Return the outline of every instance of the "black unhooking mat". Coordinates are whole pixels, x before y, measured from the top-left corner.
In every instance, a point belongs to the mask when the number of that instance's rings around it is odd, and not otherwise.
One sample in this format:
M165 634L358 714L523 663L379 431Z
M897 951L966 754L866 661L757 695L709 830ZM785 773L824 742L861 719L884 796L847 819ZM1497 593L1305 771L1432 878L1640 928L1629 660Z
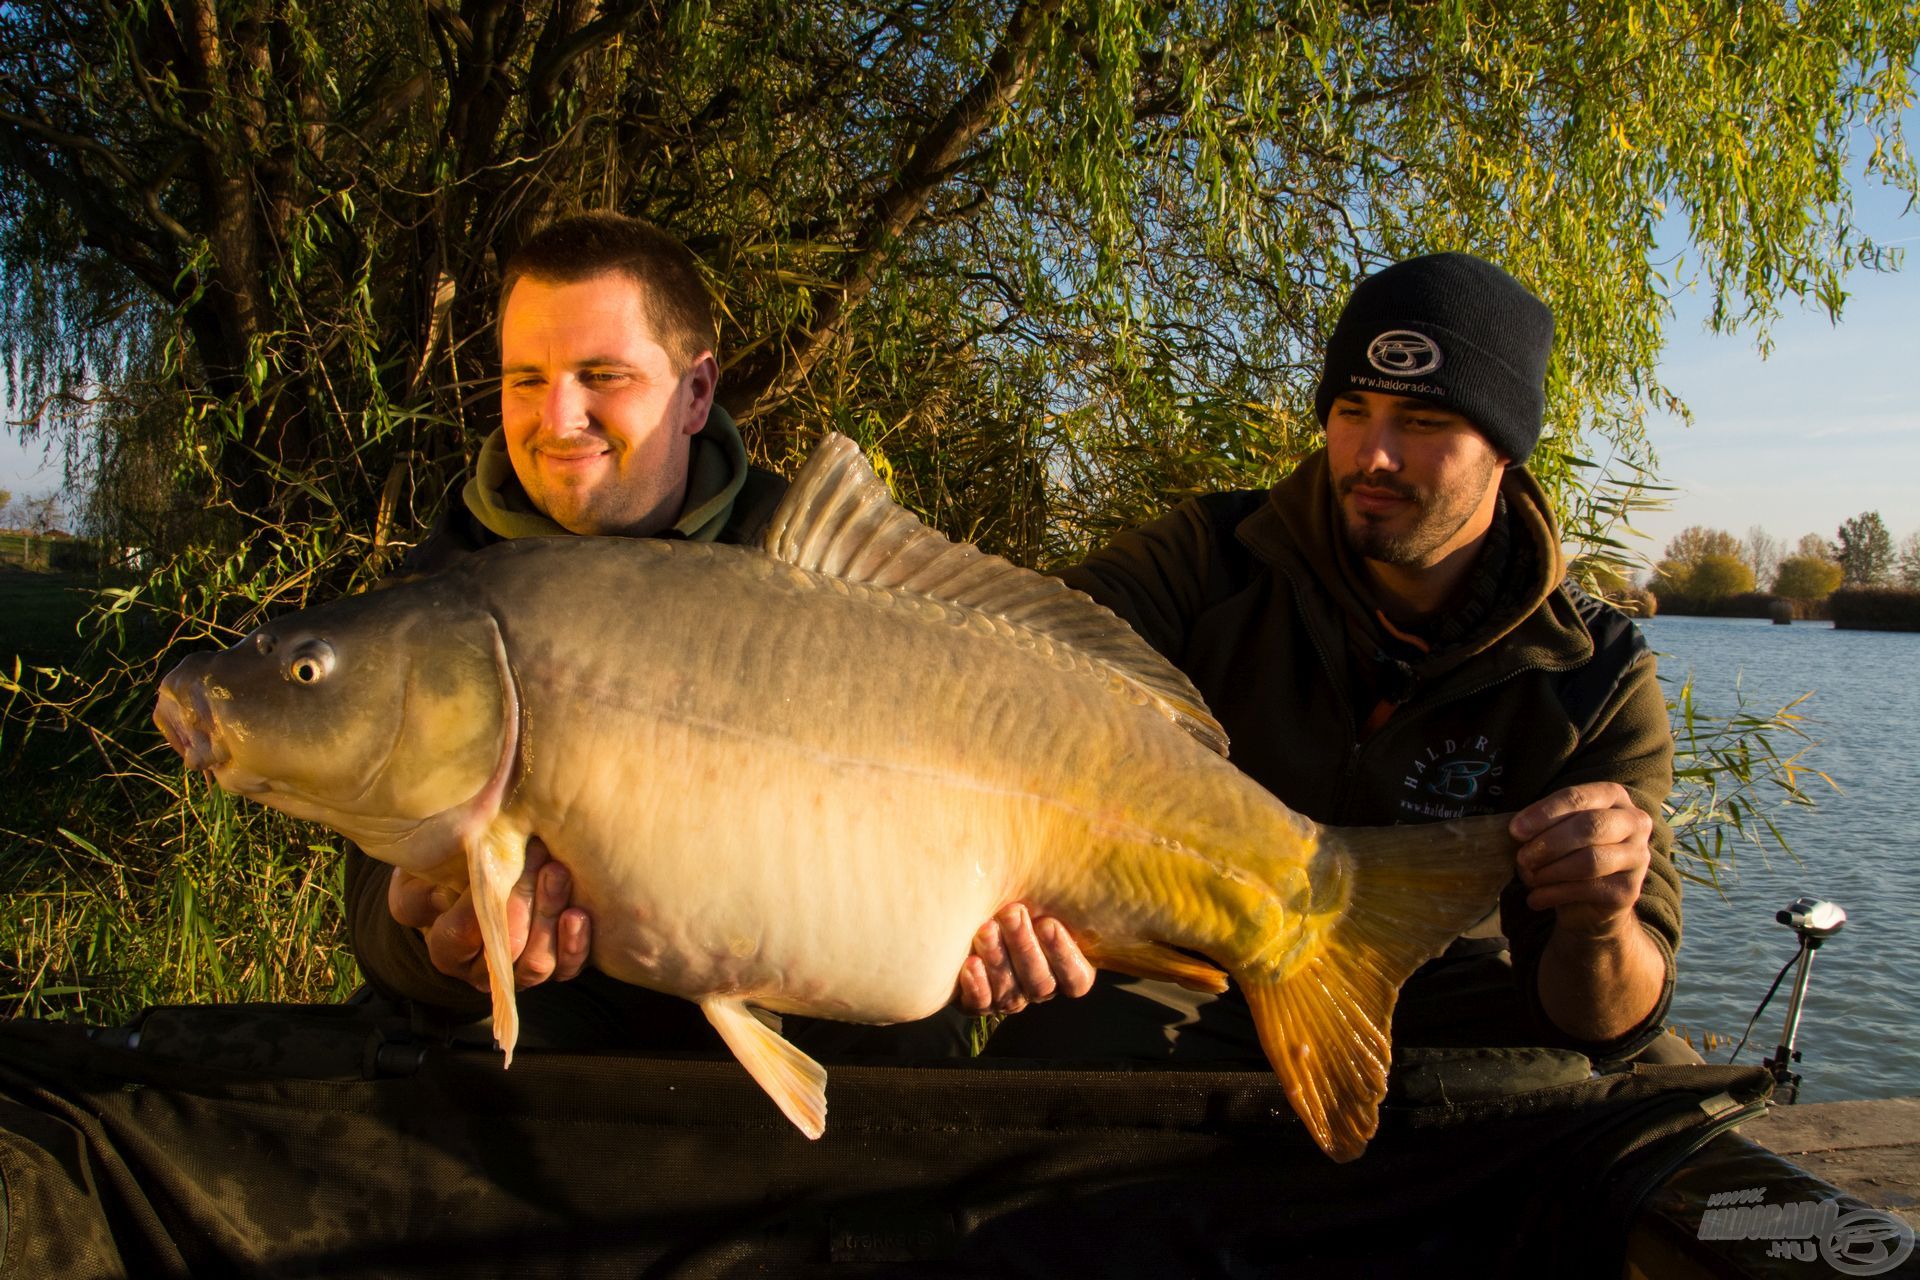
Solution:
M1769 1085L1759 1068L1667 1067L1590 1077L1585 1058L1546 1050L1403 1053L1378 1137L1360 1161L1337 1166L1317 1152L1265 1071L1069 1070L1023 1066L833 1067L827 1136L803 1139L733 1061L524 1053L503 1073L497 1053L415 1045L344 1008L235 1007L150 1010L134 1048L74 1026L19 1021L0 1025L0 1162L5 1215L0 1274L25 1277L423 1276L1184 1277L1620 1274L1628 1218L1643 1193L1704 1140L1758 1109Z

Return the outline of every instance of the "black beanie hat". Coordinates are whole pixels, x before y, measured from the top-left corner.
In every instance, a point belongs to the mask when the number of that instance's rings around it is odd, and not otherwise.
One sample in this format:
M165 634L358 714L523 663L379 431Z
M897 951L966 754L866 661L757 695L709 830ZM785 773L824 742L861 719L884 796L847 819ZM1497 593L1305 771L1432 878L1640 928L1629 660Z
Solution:
M1424 398L1466 416L1515 466L1526 461L1536 444L1543 420L1545 378L1553 335L1551 310L1501 268L1469 254L1448 251L1396 263L1358 282L1328 342L1315 410L1324 427L1335 396L1347 391L1368 391Z

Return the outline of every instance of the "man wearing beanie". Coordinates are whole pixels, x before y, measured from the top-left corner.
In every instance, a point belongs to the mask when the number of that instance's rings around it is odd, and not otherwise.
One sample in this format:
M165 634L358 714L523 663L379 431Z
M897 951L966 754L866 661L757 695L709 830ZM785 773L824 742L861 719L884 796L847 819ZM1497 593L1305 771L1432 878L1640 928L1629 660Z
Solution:
M1357 285L1329 341L1315 403L1327 443L1272 490L1210 494L1124 536L1061 576L1118 613L1193 680L1229 735L1233 762L1292 807L1325 824L1385 825L1515 811L1516 872L1493 917L1406 984L1393 1025L1397 1046L1569 1046L1597 1059L1685 1060L1692 1055L1662 1030L1680 931L1680 889L1660 808L1672 784L1672 736L1651 653L1628 619L1567 583L1553 512L1524 465L1540 433L1553 322L1550 310L1500 267L1463 253L1438 253L1389 266ZM1162 1056L1188 1061L1259 1056L1245 1002L1104 973L1089 998L1053 1002L1006 1020L988 1050L1004 1056ZM1021 921L989 926L962 982L969 1003L1050 994L1050 974Z

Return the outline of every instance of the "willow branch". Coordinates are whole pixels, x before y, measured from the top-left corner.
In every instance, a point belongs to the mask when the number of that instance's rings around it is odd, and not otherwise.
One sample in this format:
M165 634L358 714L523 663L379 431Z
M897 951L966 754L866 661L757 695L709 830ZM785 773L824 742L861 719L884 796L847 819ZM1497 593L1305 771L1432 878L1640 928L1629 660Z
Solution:
M99 161L128 188L138 193L149 216L158 227L183 244L192 243L192 234L160 206L156 190L137 176L113 150L94 139L67 133L46 124L1 108L0 121L66 152L90 156ZM167 174L177 166L169 165Z
M851 311L874 286L898 238L922 215L934 190L961 167L968 148L981 137L1034 76L1044 52L1044 38L1065 0L1027 0L1011 16L1000 44L980 78L914 143L908 160L891 184L874 199L868 226L852 248L837 291L816 310L813 324L791 345L789 362L760 388L747 387L741 400L757 412L792 395L845 331Z
M623 4L612 5L600 16L557 44L553 52L531 70L528 80L529 89L536 102L551 102L561 78L578 60L626 32L644 16L658 13L652 0L628 0Z

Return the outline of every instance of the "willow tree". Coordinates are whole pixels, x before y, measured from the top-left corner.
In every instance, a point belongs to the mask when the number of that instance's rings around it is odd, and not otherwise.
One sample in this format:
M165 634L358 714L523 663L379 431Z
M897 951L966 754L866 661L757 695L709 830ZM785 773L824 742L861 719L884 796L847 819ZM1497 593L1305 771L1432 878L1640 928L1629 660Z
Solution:
M318 518L366 547L418 521L491 424L490 335L497 264L539 220L579 207L620 207L680 231L708 260L727 315L725 395L776 460L821 425L849 428L891 461L903 493L941 520L1030 559L1058 554L1099 523L1134 516L1172 490L1265 477L1301 452L1314 349L1353 277L1396 255L1449 246L1499 259L1552 303L1560 322L1550 437L1538 467L1590 533L1572 466L1584 457L1649 462L1638 413L1669 398L1653 377L1668 293L1697 270L1719 323L1766 322L1785 297L1840 305L1844 273L1883 254L1850 220L1849 159L1911 191L1915 177L1899 135L1920 18L1896 0L1811 5L1074 3L890 4L655 3L636 0L317 5L281 0L27 2L0 11L0 121L10 392L38 430L105 431L82 455L110 451L138 407L167 403L170 459L206 469L199 492L249 519ZM1690 266L1652 261L1657 235L1686 228Z
M865 442L904 500L945 528L1027 561L1048 562L1188 491L1270 481L1311 447L1314 355L1353 279L1406 253L1460 247L1499 260L1552 305L1560 322L1547 436L1532 466L1561 502L1574 541L1603 545L1630 489L1654 468L1641 414L1673 400L1654 375L1670 293L1697 278L1719 326L1764 325L1788 299L1839 307L1848 271L1891 261L1851 220L1850 165L1915 192L1898 116L1909 100L1920 16L1903 0L1669 4L1648 0L1264 4L1232 0L1000 0L954 3L781 0L444 0L318 5L292 0L23 0L0 8L0 340L16 414L65 440L118 538L164 552L153 581L121 598L117 619L151 611L162 638L247 625L251 610L363 582L429 517L494 421L491 330L498 263L543 218L605 206L655 219L701 253L724 311L722 393L764 458L783 465L826 426Z

